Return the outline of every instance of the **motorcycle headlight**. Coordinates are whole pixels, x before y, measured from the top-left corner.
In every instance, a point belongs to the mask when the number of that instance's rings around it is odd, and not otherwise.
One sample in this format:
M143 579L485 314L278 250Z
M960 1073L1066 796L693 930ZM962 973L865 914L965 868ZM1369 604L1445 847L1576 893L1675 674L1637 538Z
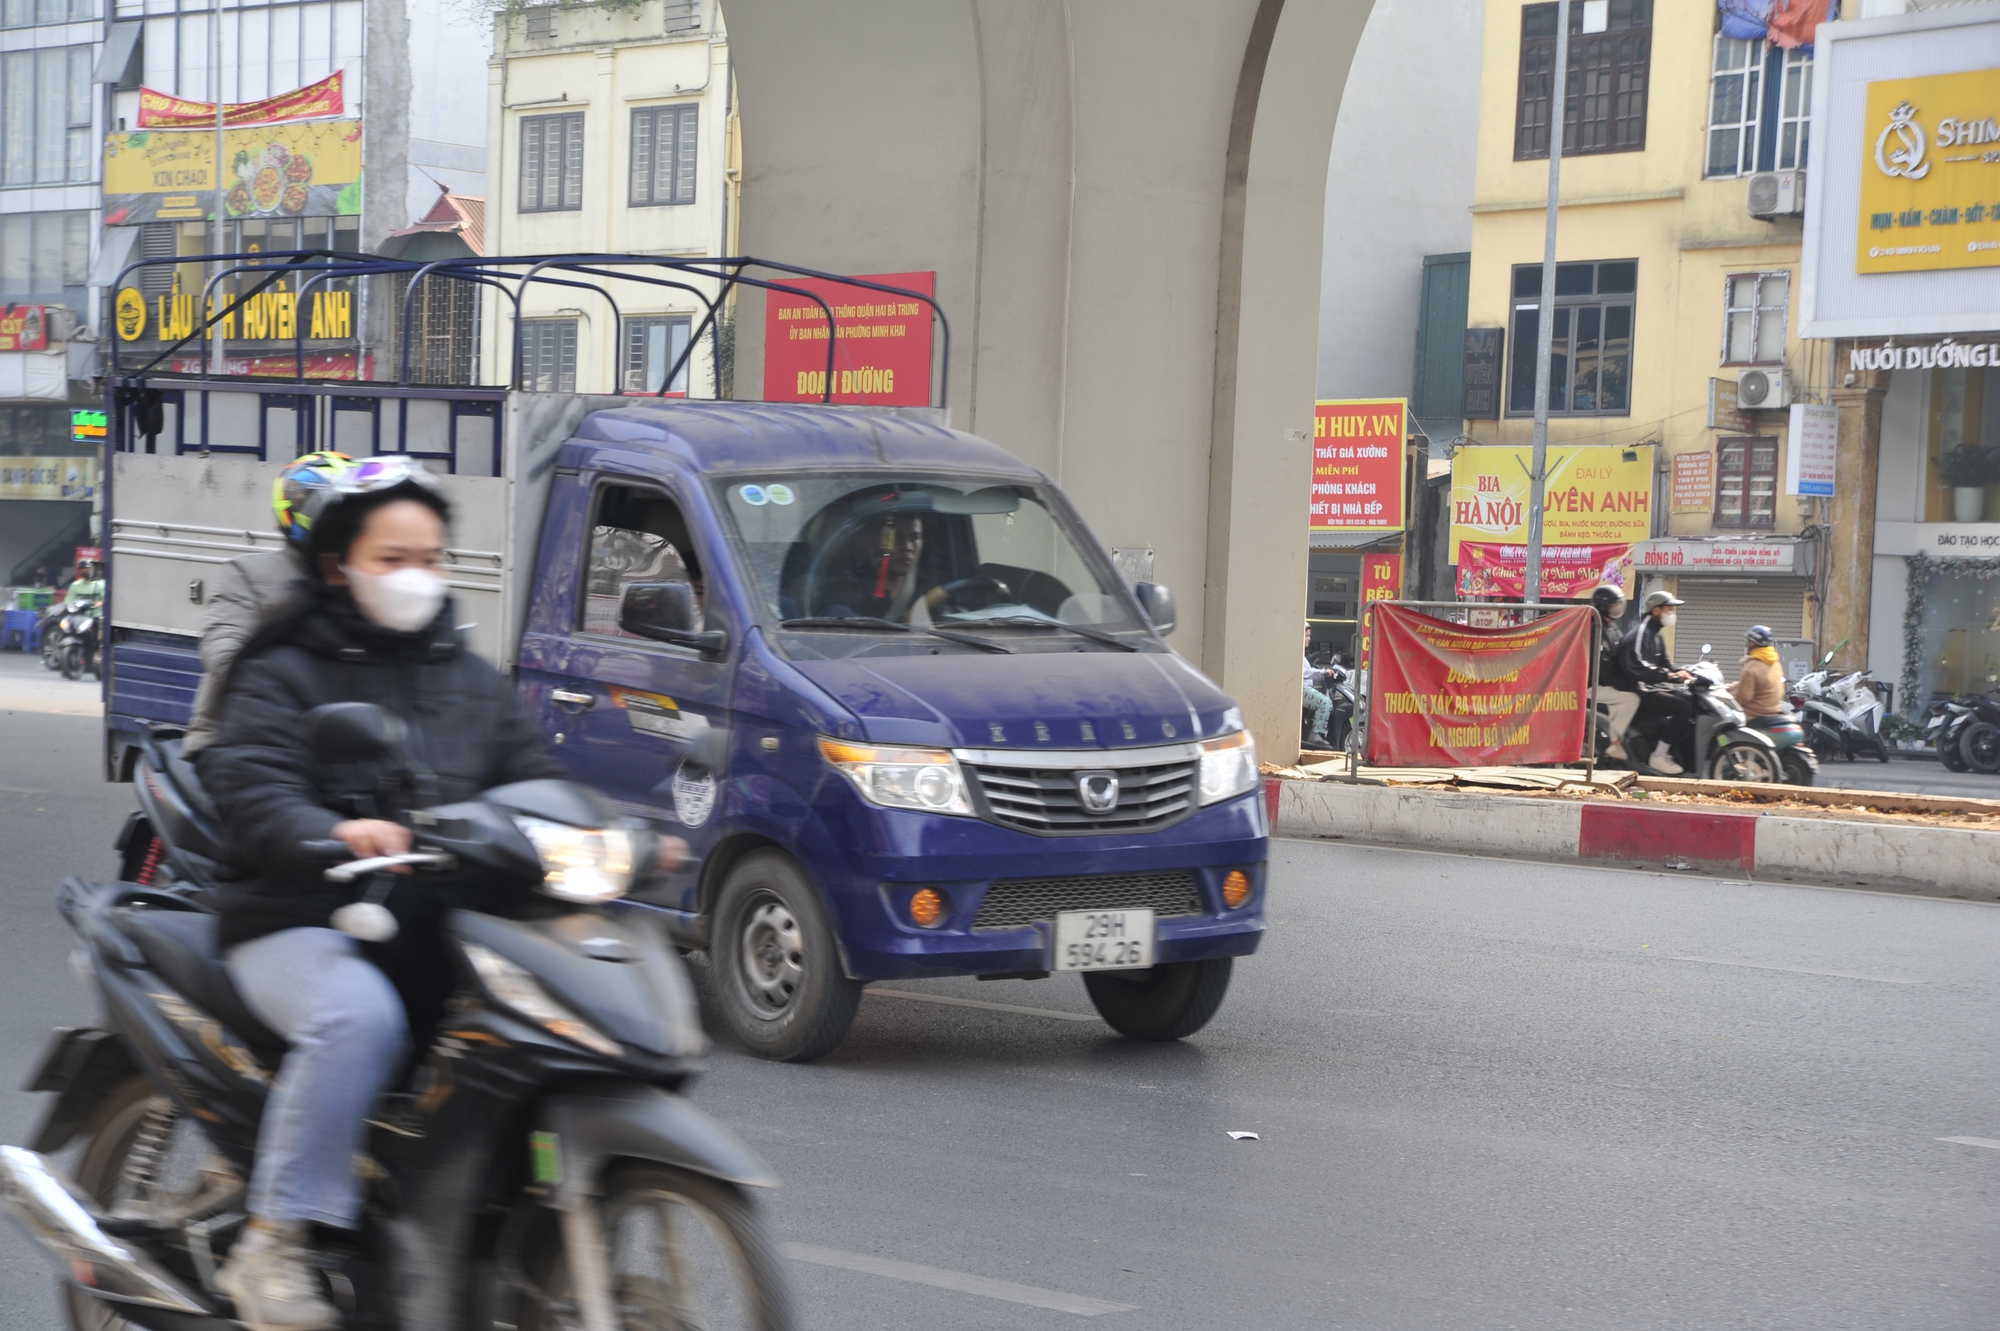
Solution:
M560 899L579 903L602 902L623 896L631 884L635 866L635 833L624 828L580 828L516 814L512 819L534 847L544 869L543 891Z
M1254 742L1248 731L1240 730L1202 742L1199 766L1200 804L1206 805L1237 796L1255 788L1260 780Z
M461 942L461 947L488 995L497 1003L555 1035L603 1055L615 1057L623 1052L618 1044L587 1023L549 994L530 972L492 950L476 943Z
M975 816L961 768L949 751L914 747L860 744L821 737L818 744L825 760L852 783L863 799L878 806L954 815Z

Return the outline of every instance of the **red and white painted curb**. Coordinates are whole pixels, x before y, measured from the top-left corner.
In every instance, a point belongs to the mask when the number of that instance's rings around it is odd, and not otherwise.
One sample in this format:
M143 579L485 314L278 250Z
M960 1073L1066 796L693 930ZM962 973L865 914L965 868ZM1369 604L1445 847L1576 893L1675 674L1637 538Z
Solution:
M1910 824L1790 817L1770 812L1736 812L1640 803L1550 799L1459 791L1270 779L1265 790L1273 834L1543 860L1599 862L1622 867L1685 868L1712 874L1841 886L1869 886L2000 901L2000 832Z

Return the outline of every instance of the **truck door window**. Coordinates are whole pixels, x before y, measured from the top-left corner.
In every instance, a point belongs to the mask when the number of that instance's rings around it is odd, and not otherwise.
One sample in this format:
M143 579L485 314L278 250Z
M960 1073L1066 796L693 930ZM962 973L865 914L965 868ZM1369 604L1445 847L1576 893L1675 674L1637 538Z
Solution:
M693 586L698 609L706 603L702 566L678 503L657 491L634 486L608 485L599 488L584 577L580 628L587 633L637 639L618 625L619 610L625 587L632 583L687 581Z

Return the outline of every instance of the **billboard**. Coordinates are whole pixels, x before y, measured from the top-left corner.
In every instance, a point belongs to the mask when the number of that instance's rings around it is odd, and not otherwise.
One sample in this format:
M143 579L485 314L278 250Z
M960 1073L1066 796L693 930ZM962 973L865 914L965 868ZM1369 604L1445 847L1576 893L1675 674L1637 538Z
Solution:
M1811 169L1807 174L1799 333L1802 338L1880 337L1984 331L2000 328L2000 71L2000 24L1992 7L1966 5L1887 17L1826 23L1818 31L1814 54Z
M1407 400L1397 399L1318 401L1315 409L1309 529L1314 532L1395 532L1404 526L1404 488Z
M38 351L48 349L47 308L40 305L9 305L0 310L0 351Z
M1403 555L1391 552L1367 552L1361 558L1361 603L1363 607L1373 602L1395 600L1401 597L1403 580ZM1357 660L1358 669L1369 670L1371 645L1368 618L1364 613Z
M223 105L224 128L271 124L292 120L341 116L344 110L342 73L338 70L324 79L294 91L258 101ZM138 122L141 129L204 129L213 132L216 117L214 104L183 100L143 86L140 90Z
M362 121L333 120L224 131L224 214L231 218L359 215L361 207ZM125 225L161 220L205 220L212 214L215 194L215 134L211 129L114 133L106 138L103 177L105 225Z
M1654 457L1653 446L1551 446L1547 447L1543 535L1545 547L1630 545L1651 536ZM1460 542L1526 545L1532 448L1527 445L1462 447L1453 459L1449 564L1460 564Z
M63 500L86 500L91 498L97 482L98 459L94 457L0 457L0 499Z
M786 278L785 285L814 293L832 309L837 336L832 400L837 403L928 406L931 400L933 323L931 307L924 302L866 288L815 279ZM814 300L787 291L767 291L765 338L764 400L774 402L818 402L826 386L828 329L825 313ZM862 275L862 279L934 295L935 272Z

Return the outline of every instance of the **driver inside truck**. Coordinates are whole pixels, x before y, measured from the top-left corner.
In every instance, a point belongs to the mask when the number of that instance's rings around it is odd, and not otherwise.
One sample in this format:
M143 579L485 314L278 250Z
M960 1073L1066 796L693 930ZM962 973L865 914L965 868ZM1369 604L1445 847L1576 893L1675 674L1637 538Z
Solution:
M919 599L919 572L924 546L924 519L919 513L888 514L858 530L848 541L843 564L845 576L830 592L832 602L819 612L832 617L876 617L905 623Z

